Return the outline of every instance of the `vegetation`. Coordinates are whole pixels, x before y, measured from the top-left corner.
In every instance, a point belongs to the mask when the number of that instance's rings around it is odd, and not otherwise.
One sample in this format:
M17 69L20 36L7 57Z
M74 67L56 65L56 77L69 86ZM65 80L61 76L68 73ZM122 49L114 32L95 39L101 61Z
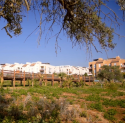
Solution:
M99 72L98 73L97 77L103 81L104 81L104 79L110 82L113 81L122 81L123 80L123 76L119 68L119 66L109 66L105 65L101 67L101 71Z
M123 77L125 80L125 72L123 72Z
M114 115L116 114L116 110L114 109L109 109L106 113L105 111L104 118L105 118L111 121L114 121L115 119Z
M3 122L13 123L11 122L22 123L33 122L38 123L43 122L50 123L54 123L59 122L57 123L66 122L85 122L80 120L85 119L85 121L92 122L97 122L97 123L101 120L103 122L107 122L104 120L107 120L111 122L124 122L125 106L125 88L120 85L123 83L112 83L117 85L117 89L113 89L109 88L109 85L105 85L102 89L100 86L100 82L92 86L85 86L81 87L81 86L77 87L73 85L71 88L67 87L67 85L63 88L58 87L58 84L54 84L54 86L39 86L39 83L36 79L36 85L35 83L33 87L31 86L27 86L28 82L27 80L26 87L5 87L5 85L10 81L5 81L0 89L0 122L5 123Z
M95 37L96 39L104 50L109 48L112 49L116 46L113 42L113 34L120 36L119 34L115 33L114 29L116 26L120 26L119 20L124 22L125 16L124 14L125 10L125 1L123 0L118 0L114 1L119 7L120 5L120 9L123 13L123 17L122 18L117 15L114 10L112 10L107 4L111 1L107 0L85 0L87 1L79 0L45 0L41 1L37 0L0 0L0 18L3 18L7 23L3 28L10 37L12 38L12 34L17 35L21 34L22 28L21 24L25 16L26 16L25 11L30 11L38 12L40 16L40 22L36 29L38 28L40 29L39 36L39 41L40 41L43 29L42 31L42 25L46 25L46 23L50 23L50 26L48 30L51 32L53 31L53 26L56 24L60 26L60 28L59 32L55 35L56 37L56 41L58 41L60 33L64 30L67 35L67 37L69 37L73 44L86 45L87 50L88 50L92 49L89 47L94 46L97 52L98 50L94 42ZM109 26L105 25L107 20L111 22L110 23ZM106 8L103 11L102 8Z
M64 78L68 75L67 74L63 72L59 73L58 76L59 76L61 80L60 83L60 87L64 86L63 85Z

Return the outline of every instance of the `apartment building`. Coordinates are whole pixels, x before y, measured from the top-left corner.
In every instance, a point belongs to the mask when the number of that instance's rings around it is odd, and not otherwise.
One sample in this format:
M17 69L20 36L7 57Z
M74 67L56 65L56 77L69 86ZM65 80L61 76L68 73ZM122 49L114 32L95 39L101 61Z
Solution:
M7 70L14 71L14 70L19 72L23 72L26 71L24 72L34 73L49 74L57 73L57 74L61 72L63 72L67 74L67 75L71 75L75 74L80 75L84 75L86 72L88 75L92 75L93 74L89 72L89 68L77 66L78 67L68 65L56 66L50 65L50 63L44 63L37 61L39 62L29 63L31 62L26 62L26 64L21 64L17 63L11 64L8 63L4 64L0 64L0 70Z
M95 77L100 70L101 70L101 66L105 65L112 66L120 66L121 72L125 72L125 59L122 59L118 56L114 57L116 58L111 58L104 60L106 59L101 58L95 59L91 62L89 62L89 70L92 74L93 72L93 74Z

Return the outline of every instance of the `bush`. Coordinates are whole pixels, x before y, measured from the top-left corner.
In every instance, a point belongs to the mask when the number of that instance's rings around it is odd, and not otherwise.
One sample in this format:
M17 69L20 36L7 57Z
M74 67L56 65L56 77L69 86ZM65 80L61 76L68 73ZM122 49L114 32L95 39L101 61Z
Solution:
M82 117L85 117L86 119L87 115L86 111L84 111L80 113L81 118Z
M90 95L86 97L86 101L94 101L99 102L101 99L102 98L98 95L92 95L94 94Z
M106 106L113 106L114 107L118 105L118 100L107 99L103 99L103 103L102 104Z
M99 111L102 112L104 111L103 107L101 102L97 102L99 103L91 104L90 107Z
M107 88L111 90L116 91L118 90L118 87L116 83L111 83L107 85Z
M114 109L109 109L108 111L104 113L104 118L109 119L107 120L114 121L115 119L114 115L118 112Z

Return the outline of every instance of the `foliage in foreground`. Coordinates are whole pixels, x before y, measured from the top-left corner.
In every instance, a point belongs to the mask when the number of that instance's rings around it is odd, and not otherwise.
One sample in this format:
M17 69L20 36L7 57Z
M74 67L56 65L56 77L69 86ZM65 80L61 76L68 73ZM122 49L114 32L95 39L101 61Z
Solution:
M46 98L46 97L41 98L37 101L33 101L31 96L29 95L28 94L23 102L22 102L14 99L10 101L5 99L1 96L0 97L0 122L4 122L8 123L13 122L15 121L20 123L21 122L37 122L35 123L41 122L58 123L62 122L60 121L65 121L65 122L69 121L73 121L79 114L78 113L74 108L68 109L69 105L67 101L65 100L55 100L51 101L47 99ZM17 103L18 101L18 105Z
M63 121L64 122L68 122L68 120L72 122L77 122L76 117L88 119L89 120L90 118L92 123L96 120L99 120L100 118L93 119L97 116L90 116L92 115L87 112L94 110L101 112L104 114L105 118L113 122L114 122L114 118L113 111L108 111L108 109L112 108L117 110L116 115L119 113L124 116L125 112L125 101L124 99L125 93L118 90L110 89L109 87L105 86L101 89L100 84L95 84L97 85L80 87L64 88L59 88L58 85L52 86L41 86L27 87L19 89L18 88L18 87L14 89L10 88L0 88L0 122L11 123L15 121L20 123L21 122L25 123L30 122L49 122L54 123ZM81 111L76 109L75 105L80 106L83 110ZM114 83L115 84L120 88L121 88L121 83L118 84ZM124 121L124 117L122 117L118 120ZM6 98L9 94L12 98ZM121 112L119 112L119 109L119 108L124 110ZM39 82L35 83L39 85ZM108 98L104 98L107 97L108 95ZM82 96L85 95L87 96Z
M3 27L8 35L12 38L11 32L12 33L13 31L14 35L20 35L22 30L21 23L22 21L25 16L25 11L33 10L34 12L38 12L41 16L39 17L40 22L37 28L35 29L39 28L40 29L39 36L39 42L43 31L41 26L44 25L46 26L46 23L51 23L49 29L50 32L54 31L53 30L53 26L57 23L60 27L60 29L56 35L56 40L58 39L61 32L64 31L71 40L74 46L76 43L82 46L85 44L87 48L87 50L90 50L93 45L97 51L98 51L95 44L94 45L94 41L95 37L98 42L99 42L100 46L104 49L108 48L113 49L115 45L113 42L113 34L114 30L112 26L107 26L104 21L109 20L110 24L108 25L120 26L119 20L120 20L124 21L125 15L124 16L125 6L125 1L123 0L115 0L115 4L120 6L122 12L123 10L123 18L119 18L118 15L106 4L111 1L105 0L46 0L42 1L36 0L1 0L0 5L0 18L2 18L7 21L7 25ZM103 7L105 7L106 11L102 10ZM119 34L115 33L116 34L119 36ZM108 13L106 12L108 9Z

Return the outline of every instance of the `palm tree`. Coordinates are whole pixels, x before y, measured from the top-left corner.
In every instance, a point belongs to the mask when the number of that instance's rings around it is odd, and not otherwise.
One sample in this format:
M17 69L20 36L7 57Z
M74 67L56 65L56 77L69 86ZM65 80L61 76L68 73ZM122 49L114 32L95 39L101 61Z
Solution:
M71 87L73 83L72 84L73 77L74 76L71 75L67 76L67 82L66 80L67 84L66 84L69 89Z
M65 77L68 75L66 73L62 72L58 74L58 75L60 79L60 86L61 88L64 80L64 76Z

